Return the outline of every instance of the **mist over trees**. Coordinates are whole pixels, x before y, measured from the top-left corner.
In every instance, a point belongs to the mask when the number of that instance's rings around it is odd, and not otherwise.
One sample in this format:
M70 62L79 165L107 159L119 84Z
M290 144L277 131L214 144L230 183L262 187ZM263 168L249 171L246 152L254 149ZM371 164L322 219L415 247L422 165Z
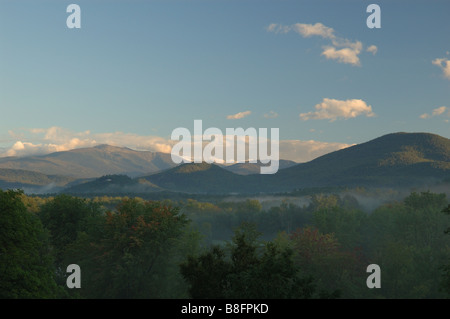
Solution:
M88 199L66 195L51 197L26 196L21 191L0 191L0 298L13 298L249 298L450 298L450 206L445 194L427 192L411 193L402 199L382 204L370 211L364 210L356 198L348 195L318 193L310 196L310 201L301 205L286 200L273 205L266 205L254 198L231 202L212 198L210 202L190 199L151 201L136 197L103 197ZM366 267L370 264L379 264L381 271L381 289L369 289L366 284L367 274ZM81 270L81 289L69 289L66 284L68 274L65 270L69 264L78 264Z

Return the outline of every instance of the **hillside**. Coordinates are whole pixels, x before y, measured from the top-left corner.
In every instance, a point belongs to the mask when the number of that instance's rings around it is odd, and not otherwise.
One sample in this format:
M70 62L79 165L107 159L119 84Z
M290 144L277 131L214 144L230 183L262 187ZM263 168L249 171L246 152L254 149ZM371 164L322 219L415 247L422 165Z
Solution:
M187 163L160 173L155 174L148 176L142 178L158 186L167 190L194 193L231 193L246 190L251 191L251 186L247 182L246 176L238 175L228 171L214 164L200 163Z
M356 145L324 155L306 163L296 164L290 161L280 161L280 169L275 175L259 175L260 164L243 163L225 167L220 165L203 163L199 164L192 163L175 166L169 154L134 151L130 149L102 145L96 147L22 158L0 158L0 188L13 188L35 186L66 187L65 192L82 193L123 193L164 191L205 194L252 193L268 193L287 192L297 189L321 187L409 187L433 185L443 180L450 180L450 139L427 133L393 133Z
M64 190L64 193L77 194L96 194L139 193L151 192L160 190L160 188L143 179L139 178L133 179L126 175L106 175L99 178L82 182L72 186Z
M27 189L28 191L37 192L54 190L58 190L67 185L76 179L70 177L57 175L48 175L37 172L15 169L4 169L0 168L0 189L14 189L18 188Z
M324 155L310 162L299 164L280 170L275 174L271 175L254 174L245 176L232 173L216 165L202 164L187 164L145 178L153 183L167 190L190 192L231 193L285 192L296 189L318 187L353 186L378 187L408 187L432 185L450 177L450 140L437 135L425 133L392 133L370 141Z
M110 174L126 174L130 176L136 176L155 172L175 166L171 158L170 154L145 151L137 151L122 147L117 147L106 145L101 145L91 148L83 148L37 156L31 156L22 158L12 157L0 158L0 168L19 169L38 172L50 175L59 175L70 176L76 178L92 178Z
M268 166L268 164L262 164L261 162L255 163L251 163L245 162L247 163L238 163L230 165L218 165L225 169L236 174L245 175L256 174L260 174L260 168L263 166ZM289 160L279 160L279 169L282 169L290 167L295 165L299 163Z
M427 183L442 179L450 176L450 140L437 135L426 133L392 133L370 141L324 155L312 161L294 166L281 171L277 174L275 182L280 188L284 183L288 188L293 187L298 188L307 187L371 185L376 186L404 186Z

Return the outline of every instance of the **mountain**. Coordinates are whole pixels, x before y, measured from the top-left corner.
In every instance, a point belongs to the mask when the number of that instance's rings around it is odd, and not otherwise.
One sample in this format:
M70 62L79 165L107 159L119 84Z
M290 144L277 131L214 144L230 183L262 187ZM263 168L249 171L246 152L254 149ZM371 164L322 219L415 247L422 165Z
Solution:
M64 193L75 194L116 194L145 193L159 191L161 188L141 178L137 178L133 179L126 175L106 175L96 179L88 180L69 187L64 190Z
M4 169L0 168L0 189L11 189L20 188L25 189L31 192L39 193L44 192L51 190L57 191L61 189L65 186L74 181L75 179L70 177L57 175L48 175L37 172L15 169Z
M205 194L254 193L268 193L287 192L298 189L321 187L410 187L433 185L442 181L450 182L450 139L429 133L391 133L372 140L324 155L306 163L292 165L291 161L280 161L280 169L276 174L268 175L259 174L260 163L243 163L225 167L214 164L200 163L189 163L176 166L171 159L170 154L134 151L130 149L103 145L95 147L22 158L0 158L0 187L34 186L39 187L48 185L61 187L65 186L64 192L81 193L138 193L163 191Z
M269 175L256 174L246 175L238 175L216 165L206 164L187 164L143 178L164 189L181 192L199 193L233 193L284 192L302 188L325 187L353 187L357 186L372 187L410 187L431 185L450 177L450 140L437 135L426 133L392 133L373 140L327 154L306 163L299 164L280 170L275 174Z
M435 181L450 177L450 139L427 133L392 133L370 141L324 155L309 162L296 165L279 172L273 182L279 187L286 185L283 189L293 188L338 186L362 186L366 185L377 186L409 186L435 182Z
M246 176L235 174L217 165L205 163L186 163L174 168L158 173L142 177L144 179L155 185L167 190L180 192L197 193L231 193L245 189L249 186L246 182Z
M0 158L0 168L19 169L38 172L49 175L59 175L70 176L76 178L93 178L111 174L126 174L130 176L137 176L167 169L175 166L171 158L170 154L146 151L137 151L122 147L118 147L107 145L100 145L90 148L83 148L67 151L57 152L45 155L24 157L12 157Z
M268 164L262 164L261 162L255 163L251 163L245 162L247 163L238 163L230 165L219 165L223 168L231 172L242 175L259 174L260 174L260 168L263 166L268 166ZM299 163L290 160L279 160L279 169L282 169L287 168L293 166Z

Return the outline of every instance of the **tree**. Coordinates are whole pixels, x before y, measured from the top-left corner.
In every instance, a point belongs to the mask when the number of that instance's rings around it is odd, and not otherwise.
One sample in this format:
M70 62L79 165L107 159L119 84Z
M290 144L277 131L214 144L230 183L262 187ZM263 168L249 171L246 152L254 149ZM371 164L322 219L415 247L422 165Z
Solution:
M173 273L178 271L177 264L181 258L185 259L185 254L192 253L195 248L199 238L187 228L189 222L185 215L179 213L179 209L162 205L160 202L146 201L140 201L136 199L123 199L114 212L108 211L96 228L92 228L91 232L82 233L74 244L70 246L70 255L72 260L77 260L79 265L83 269L85 286L90 287L85 292L85 297L104 298L150 298L167 297L168 290L182 280L169 281L170 276L177 276Z
M364 268L359 250L344 250L333 233L329 234L323 234L316 227L308 226L309 227L300 228L288 235L295 251L295 263L303 272L315 278L318 289L325 291L333 291L335 296L341 296L345 298L354 297L360 292L366 288L364 284L365 282L362 276Z
M307 276L303 276L294 264L293 251L290 247L281 245L276 242L262 242L258 240L260 235L256 230L255 224L243 223L241 227L237 228L231 242L224 246L216 246L197 256L191 256L180 266L182 275L189 284L191 298L218 298L239 299L250 298L263 299L312 298L317 296L313 279Z
M31 213L27 212L27 209L21 200L23 193L20 191L0 191L0 298L53 298L57 296L58 291L56 283L53 276L52 260L49 252L48 241L48 237L39 219Z
M198 299L204 298L217 299L221 299L226 297L225 291L227 284L227 280L226 279L231 272L231 265L225 259L225 250L221 247L216 245L210 248L209 251L203 253L198 256L190 255L180 266L180 271L183 277L189 283L189 294L191 298Z
M447 203L445 194L436 194L428 192L417 193L413 192L401 202L384 205L376 210L369 216L365 231L369 239L367 253L373 262L381 267L383 275L382 293L384 298L443 298L443 294L439 289L442 272L441 266L448 260L450 243L450 238L444 234L445 229L448 224L449 216L441 213L442 209Z
M64 257L66 246L77 239L78 233L86 230L88 226L90 218L96 218L101 214L100 205L81 198L63 194L57 196L52 200L43 205L39 213L39 216L45 228L49 230L51 243L55 251L55 260L58 266L65 269L65 265L61 265L61 262Z
M443 266L442 265L441 269L443 273L442 276L441 286L441 290L450 296L450 264L447 264ZM450 204L448 204L448 206L442 210L442 212L448 215L450 215ZM445 230L445 234L450 234L450 227L449 227Z
M313 212L313 225L323 233L328 234L334 233L342 246L346 249L352 249L361 246L361 228L367 218L367 214L360 210L356 209L352 209L336 206L326 208L321 208Z

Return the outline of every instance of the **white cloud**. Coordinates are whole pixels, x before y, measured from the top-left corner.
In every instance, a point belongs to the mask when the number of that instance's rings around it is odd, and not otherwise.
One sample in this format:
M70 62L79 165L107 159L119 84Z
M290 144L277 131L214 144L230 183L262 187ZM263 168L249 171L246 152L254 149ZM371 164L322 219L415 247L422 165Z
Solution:
M275 32L276 28L277 28L277 24L273 23L271 24L270 25L266 27L266 30L269 32Z
M437 66L441 68L443 72L444 77L448 79L450 79L450 61L449 59L441 58L437 58L431 62L433 63L432 64Z
M332 40L332 44L337 47L347 47L353 50L357 51L361 51L363 47L362 42L360 41L355 41L353 42L347 39L341 38L337 38Z
M322 55L328 59L335 60L340 63L346 63L355 66L360 66L361 64L359 57L363 49L363 44L359 41L355 41L353 42L347 39L338 37L335 34L335 30L322 24L323 23L307 24L297 23L289 26L272 23L265 29L269 32L280 33L285 33L293 31L304 37L318 36L327 39L331 40L331 44L325 46L324 45ZM370 45L366 50L374 55L377 53L377 47L374 45Z
M63 129L59 127L53 127L46 129L32 129L16 132L10 131L9 134L14 141L15 139L14 145L6 149L0 156L22 156L46 154L53 152L65 151L68 150L83 147L90 147L96 145L96 141L88 137L89 132L75 133Z
M59 127L53 127L46 129L32 129L16 132L10 132L13 141L13 145L4 149L0 156L21 156L38 155L87 147L91 147L101 144L107 144L115 146L124 146L138 150L145 150L169 153L174 142L157 136L143 136L120 132L92 134L90 131L80 132L75 132Z
M13 146L5 150L3 154L0 154L0 156L15 156L19 157L23 156L38 155L46 154L54 152L64 151L77 148L84 147L94 146L96 143L90 143L86 144L78 139L74 138L66 143L58 145L59 144L48 143L50 144L40 143L25 142L19 141L15 142Z
M300 34L304 37L319 36L323 38L334 39L335 37L334 33L334 29L326 26L321 23L317 23L313 25L311 24L305 24L297 23L291 26L292 30Z
M268 32L281 33L286 33L290 31L291 29L291 27L289 26L285 26L273 23L266 27L266 29Z
M324 50L321 55L324 55L327 59L331 59L339 61L338 62L350 64L357 66L361 66L360 60L358 56L360 52L361 51L350 48L345 48L337 50L333 47L329 46L328 47L324 47Z
M341 63L351 64L355 66L359 66L361 65L360 61L359 56L363 48L362 42L358 41L353 42L347 39L338 38L331 41L334 46L325 46L323 51L321 55L324 55L327 59L331 59L336 60ZM343 49L336 49L340 47Z
M322 102L316 105L315 106L316 111L312 112L304 113L299 114L302 120L318 119L319 120L324 119L328 119L332 122L340 118L348 119L349 118L354 118L361 115L365 115L367 117L371 117L376 115L372 112L372 107L364 101L360 99L339 100L333 99L324 98Z
M447 109L447 107L443 106L437 108L432 111L432 116L438 116L444 113Z
M425 113L419 116L422 119L427 119L433 117L439 116L445 114L447 111L447 116L449 116L450 118L450 109L445 106L443 106L433 109L431 114Z
M372 53L374 55L376 54L378 50L377 46L373 45L369 46L366 50L368 52Z
M275 111L271 111L268 113L264 114L264 117L269 119L272 118L276 118L278 117L278 113L274 112Z
M231 115L229 115L228 114L227 119L241 119L251 114L251 111L246 111L245 112L241 112Z

